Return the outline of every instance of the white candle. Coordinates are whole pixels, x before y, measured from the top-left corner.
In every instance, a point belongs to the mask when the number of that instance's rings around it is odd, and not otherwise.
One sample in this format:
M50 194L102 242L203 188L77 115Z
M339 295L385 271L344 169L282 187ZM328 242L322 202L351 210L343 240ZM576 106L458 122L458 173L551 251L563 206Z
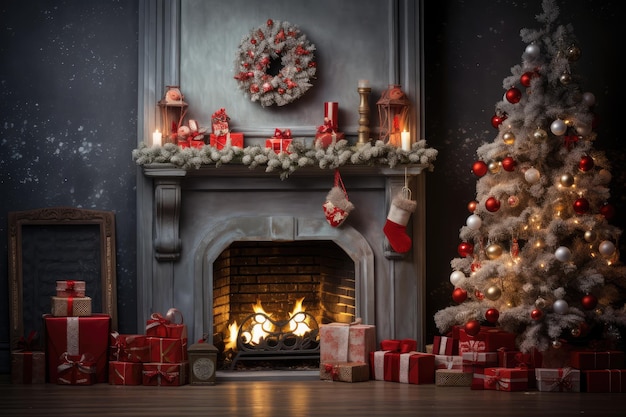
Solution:
M364 79L360 79L358 82L358 87L361 88L368 88L370 87L369 82L369 80Z
M162 134L158 129L153 133L152 142L153 146L161 146L162 144Z
M401 132L401 139L402 149L405 151L410 151L411 147L410 133L406 131L402 131L404 132Z

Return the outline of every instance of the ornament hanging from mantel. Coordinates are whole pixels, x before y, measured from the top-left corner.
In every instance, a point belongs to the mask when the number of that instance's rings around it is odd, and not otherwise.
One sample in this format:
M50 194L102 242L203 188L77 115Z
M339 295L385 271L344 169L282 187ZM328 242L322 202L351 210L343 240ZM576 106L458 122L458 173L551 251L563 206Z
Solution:
M317 68L314 52L316 48L300 30L297 26L285 21L276 21L269 18L265 24L253 29L240 43L235 64L235 78L240 89L254 102L259 102L263 108L272 105L282 106L290 103L299 98L312 87L311 81L315 76Z

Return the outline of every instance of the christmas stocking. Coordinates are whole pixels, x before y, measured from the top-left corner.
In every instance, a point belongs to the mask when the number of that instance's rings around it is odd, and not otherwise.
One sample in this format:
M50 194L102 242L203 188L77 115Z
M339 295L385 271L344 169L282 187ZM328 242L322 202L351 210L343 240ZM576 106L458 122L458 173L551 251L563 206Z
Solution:
M409 251L412 245L412 241L406 232L406 226L412 213L416 210L417 203L409 198L405 198L401 192L393 200L383 230L393 250L398 253L405 253Z

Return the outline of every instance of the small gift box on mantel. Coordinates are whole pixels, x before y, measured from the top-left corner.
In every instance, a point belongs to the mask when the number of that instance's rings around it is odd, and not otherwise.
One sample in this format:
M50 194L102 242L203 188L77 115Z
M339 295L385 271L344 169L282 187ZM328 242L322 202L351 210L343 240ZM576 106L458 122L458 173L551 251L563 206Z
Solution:
M85 281L73 280L61 280L56 282L56 297L85 297L86 284Z
M273 137L266 140L265 147L267 148L271 148L274 152L278 154L282 152L289 153L288 148L292 141L292 135L290 129L286 129L281 131L280 129L276 129Z

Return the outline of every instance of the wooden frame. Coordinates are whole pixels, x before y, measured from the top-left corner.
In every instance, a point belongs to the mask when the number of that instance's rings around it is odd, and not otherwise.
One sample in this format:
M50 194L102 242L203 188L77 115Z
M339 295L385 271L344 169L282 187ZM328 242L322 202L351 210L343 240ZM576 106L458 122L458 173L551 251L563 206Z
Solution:
M94 311L111 315L112 329L117 329L116 253L115 248L115 216L113 212L107 211L91 210L68 207L55 207L8 213L9 231L9 263L10 333L11 349L15 349L20 337L25 336L24 331L33 329L25 329L24 316L24 284L23 235L23 226L67 226L94 225L98 226L100 243L100 253L94 256L100 259L100 273L102 306L94 305ZM36 278L33 285L37 285Z

